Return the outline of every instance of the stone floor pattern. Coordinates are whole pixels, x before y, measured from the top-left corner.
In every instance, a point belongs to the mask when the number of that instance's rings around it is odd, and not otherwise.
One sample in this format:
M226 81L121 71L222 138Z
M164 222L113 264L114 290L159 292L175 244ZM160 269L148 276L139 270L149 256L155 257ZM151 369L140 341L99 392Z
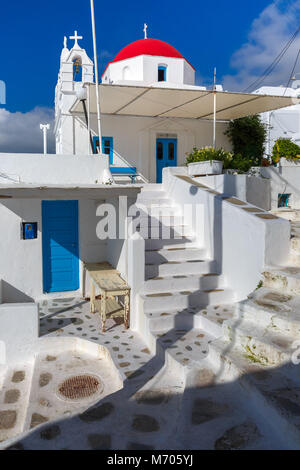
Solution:
M209 360L209 349L215 337L203 329L195 328L170 330L167 334L156 332L157 352L154 356L137 333L125 329L121 321L107 320L107 333L101 333L101 323L98 315L89 314L89 302L74 298L40 303L40 337L79 337L104 346L108 349L124 381L123 389L115 383L113 392L93 402L72 403L71 412L68 403L61 403L55 396L56 387L55 378L57 371L70 377L71 373L96 373L98 366L84 352L78 355L68 352L49 355L39 358L35 373L25 369L11 371L4 397L0 395L0 427L14 428L21 418L26 420L25 429L32 431L23 437L11 439L3 446L9 449L204 449L265 449L274 447L274 438L269 439L267 429L239 405L240 388L234 383L222 383ZM213 323L220 326L224 320L232 316L229 305L208 308L202 312L203 317L209 317ZM20 398L23 389L17 385L32 380L32 388L26 417ZM102 370L101 376L112 382L115 378ZM20 426L14 430L13 436L22 430Z

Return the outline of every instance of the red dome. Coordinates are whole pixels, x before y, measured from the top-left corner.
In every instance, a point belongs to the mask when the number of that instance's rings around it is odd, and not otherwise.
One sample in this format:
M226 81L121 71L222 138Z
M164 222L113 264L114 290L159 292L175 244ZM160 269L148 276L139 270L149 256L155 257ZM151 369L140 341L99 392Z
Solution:
M128 45L122 49L110 63L112 63L128 59L142 55L149 55L156 56L177 58L184 59L182 55L179 51L169 44L163 41L156 39L148 38L150 39L144 39L138 40ZM106 70L109 64L108 64L105 70Z

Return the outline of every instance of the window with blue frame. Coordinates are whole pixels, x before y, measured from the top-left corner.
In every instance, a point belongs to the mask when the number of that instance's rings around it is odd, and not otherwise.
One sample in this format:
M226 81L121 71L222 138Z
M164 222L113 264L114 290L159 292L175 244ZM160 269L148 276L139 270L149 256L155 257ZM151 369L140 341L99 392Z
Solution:
M158 66L158 82L167 81L167 67L165 66Z
M287 207L289 207L290 198L290 194L278 194L278 208Z
M78 82L82 82L82 62L80 57L73 59L73 81Z
M102 153L109 155L109 161L110 165L113 164L113 137L102 137ZM99 145L99 140L98 136L94 136L93 139L94 153L98 153Z

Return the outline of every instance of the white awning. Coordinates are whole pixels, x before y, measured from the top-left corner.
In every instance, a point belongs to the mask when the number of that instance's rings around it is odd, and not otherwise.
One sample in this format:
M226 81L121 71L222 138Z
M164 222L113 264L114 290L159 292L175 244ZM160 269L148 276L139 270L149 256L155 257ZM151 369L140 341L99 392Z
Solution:
M213 119L213 91L203 90L160 87L150 87L119 85L109 85L99 84L101 114L154 117L192 118L197 119ZM300 101L294 98L278 96L225 92L217 91L217 120L227 121L246 116L277 109L296 104ZM90 91L90 113L96 113L96 93L95 84L88 84ZM75 114L83 112L83 105L78 99L72 107L70 111Z

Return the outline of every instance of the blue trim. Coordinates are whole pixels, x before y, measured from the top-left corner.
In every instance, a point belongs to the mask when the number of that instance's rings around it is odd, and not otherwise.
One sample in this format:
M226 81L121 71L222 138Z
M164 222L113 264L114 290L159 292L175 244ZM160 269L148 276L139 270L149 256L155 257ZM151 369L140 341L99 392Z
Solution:
M177 166L177 139L171 139L159 138L156 142L156 173L157 175L156 180L157 184L162 182L162 172L163 168L168 167L172 167ZM162 158L158 159L158 143L162 144ZM173 159L169 158L171 157L170 151L169 144L174 144L174 148Z
M167 67L165 66L158 66L158 74L159 76L159 71L164 71L164 79L162 80L157 80L160 81L167 81Z
M44 292L54 292L73 291L79 289L79 246L78 223L78 201L42 201L42 225L43 273L43 282Z
M109 154L109 164L112 165L113 163L113 150L114 146L113 141L113 137L104 137L106 136L102 137L102 152L107 154L108 156ZM98 136L94 136L93 139L93 149L95 154L97 153L97 149L99 146L99 140ZM109 145L105 145L108 141L109 143Z
M136 167L110 167L110 170L112 174L120 174L125 175L123 174L130 175L138 173Z

